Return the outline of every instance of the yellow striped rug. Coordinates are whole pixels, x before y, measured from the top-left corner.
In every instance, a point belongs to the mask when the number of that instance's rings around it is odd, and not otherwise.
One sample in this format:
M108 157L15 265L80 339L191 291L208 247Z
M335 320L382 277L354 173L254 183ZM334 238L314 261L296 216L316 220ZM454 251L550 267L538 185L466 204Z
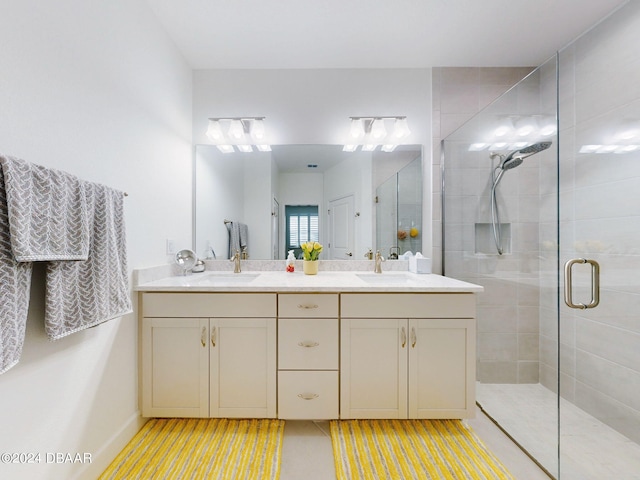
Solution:
M146 423L98 479L115 479L230 479L279 479L280 463L284 430L284 420L180 419L152 419Z
M394 479L422 479L445 480L487 479L514 480L506 468L490 453L469 427L459 420L350 420L346 421L331 421L330 428L337 476L339 480L369 479L373 480Z

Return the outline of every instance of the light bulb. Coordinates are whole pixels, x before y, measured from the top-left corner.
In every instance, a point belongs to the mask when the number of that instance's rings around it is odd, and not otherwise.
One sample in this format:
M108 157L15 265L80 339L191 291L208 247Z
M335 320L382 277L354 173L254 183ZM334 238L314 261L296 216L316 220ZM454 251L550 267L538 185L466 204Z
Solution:
M371 137L374 139L379 140L385 137L387 134L386 128L385 128L383 119L378 118L373 121L371 128Z
M265 138L265 130L264 121L261 119L255 119L252 126L251 133L254 139L259 140L261 140Z
M241 120L232 120L229 128L228 135L233 138L237 140L239 140L243 138L244 134L244 127Z
M208 128L206 134L211 140L216 141L221 141L224 137L219 122L216 120L209 120Z
M350 133L350 138L357 139L362 138L365 134L364 121L360 118L352 118L351 122Z
M394 126L394 136L399 139L409 136L411 132L408 126L408 123L406 117L401 117L395 119Z

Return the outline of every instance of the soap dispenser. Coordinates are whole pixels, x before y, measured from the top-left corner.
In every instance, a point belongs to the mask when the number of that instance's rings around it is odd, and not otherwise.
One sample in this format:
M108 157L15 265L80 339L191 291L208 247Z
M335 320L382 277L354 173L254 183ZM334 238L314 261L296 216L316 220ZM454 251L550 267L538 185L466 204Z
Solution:
M294 272L295 266L294 268L295 261L294 250L289 250L288 252L288 256L286 262L286 271L289 272Z

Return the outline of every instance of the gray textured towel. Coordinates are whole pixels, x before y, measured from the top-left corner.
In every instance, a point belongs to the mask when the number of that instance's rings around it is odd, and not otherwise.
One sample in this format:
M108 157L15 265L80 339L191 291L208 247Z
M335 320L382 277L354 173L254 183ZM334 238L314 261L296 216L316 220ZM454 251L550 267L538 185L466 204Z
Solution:
M239 223L238 225L239 231L239 241L241 252L245 250L248 254L248 227L247 225L243 223Z
M87 197L87 206L92 225L90 248L87 261L63 261L49 262L47 266L47 276L45 318L45 327L48 337L54 340L124 315L132 311L129 292L126 250L126 242L123 212L123 193L105 186L93 183L86 183Z
M241 250L240 243L240 237L239 222L228 222L226 225L228 230L229 236L229 243L228 258L231 259L235 254L236 250L239 251Z
M32 268L32 263L19 263L14 259L11 244L9 219L2 166L0 162L0 316L0 375L18 363L21 354L25 336Z
M11 237L11 246L14 257L18 262L57 260L87 260L89 251L89 225L86 201L85 182L70 174L36 165L14 157L0 156L5 181L6 197Z
M0 155L0 320L0 375L18 363L24 343L33 260L48 261L46 295L45 326L49 339L56 339L120 316L132 311L129 292L123 212L123 193L98 184L82 181L71 175Z

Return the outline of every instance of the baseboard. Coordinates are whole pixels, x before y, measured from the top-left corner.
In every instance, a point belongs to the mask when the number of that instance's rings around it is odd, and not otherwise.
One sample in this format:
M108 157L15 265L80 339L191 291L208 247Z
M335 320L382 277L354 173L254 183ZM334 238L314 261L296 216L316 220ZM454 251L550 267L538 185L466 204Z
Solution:
M92 454L92 459L91 463L87 464L71 478L74 480L94 480L100 476L118 454L141 428L149 419L141 417L139 410L131 416L121 429L105 442L104 446Z

